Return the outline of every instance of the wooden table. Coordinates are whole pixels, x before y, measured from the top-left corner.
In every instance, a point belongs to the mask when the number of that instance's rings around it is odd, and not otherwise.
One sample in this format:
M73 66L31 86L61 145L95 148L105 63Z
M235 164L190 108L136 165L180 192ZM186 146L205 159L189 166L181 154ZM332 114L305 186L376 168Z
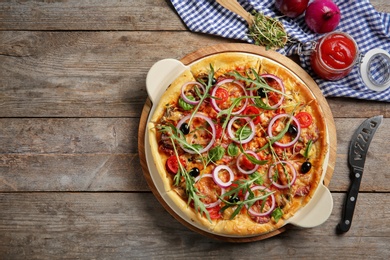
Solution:
M329 187L334 199L334 209L328 221L319 227L308 229L291 228L279 235L265 240L249 243L228 243L203 236L188 229L168 214L150 191L142 172L137 149L138 129L141 111L147 97L145 82L147 72L153 63L164 58L182 58L188 53L203 47L221 43L231 43L236 41L189 32L175 12L169 1L160 0L126 1L72 1L1 1L0 6L0 259L151 259L182 258L235 259L252 258L279 259L286 257L297 259L328 258L360 259L373 258L384 259L390 257L390 131L390 104L338 98L327 98L335 119L338 147L335 171ZM354 129L366 118L380 114L384 115L384 122L377 132L369 149L363 180L351 230L343 235L336 235L335 228L341 217L341 209L349 182L347 162L347 148ZM378 11L390 12L390 3L385 0L370 0Z

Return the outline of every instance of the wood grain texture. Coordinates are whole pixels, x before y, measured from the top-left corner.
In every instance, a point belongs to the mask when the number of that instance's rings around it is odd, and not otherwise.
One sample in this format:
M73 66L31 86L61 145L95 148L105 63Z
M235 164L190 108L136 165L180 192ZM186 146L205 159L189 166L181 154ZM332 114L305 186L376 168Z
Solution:
M75 259L79 258L98 259L156 259L179 258L236 259L245 256L249 258L261 255L271 259L285 257L296 259L319 258L338 259L342 258L349 259L356 258L360 259L375 258L379 259L390 254L389 241L389 228L390 210L382 205L390 204L390 197L386 194L360 194L352 229L347 234L340 236L335 235L335 228L341 217L340 213L344 194L333 194L335 205L330 218L321 226L310 229L292 228L276 237L257 242L239 244L225 243L199 235L183 226L168 214L150 193L22 193L0 194L0 241L7 241L0 244L0 254L3 259Z
M226 243L211 239L191 231L171 217L151 193L143 176L137 148L139 121L146 98L145 77L151 65L160 59L169 58L179 59L200 48L217 44L239 42L219 37L189 32L168 0L121 1L95 0L85 1L65 0L0 1L0 259L171 259L248 259L261 257L267 259L325 259L387 259L390 255L389 205L390 179L389 130L390 104L341 98L327 98L336 125L338 148L334 172L330 185L335 204L332 215L325 224L313 229L301 229L294 227L279 235L259 242L239 244ZM341 217L341 210L345 194L349 184L349 171L346 161L348 144L353 132L364 119L379 114L385 115L383 125L379 128L370 147L351 231L342 236L335 235L335 228ZM389 0L370 0L378 11L390 12Z
M169 58L179 58L185 55L189 50L183 42L191 46L192 50L219 42L229 42L225 39L195 35L187 32L161 32L157 33L149 32L0 32L0 117L134 117L139 116L146 96L145 83L146 74L151 66L160 59Z
M106 30L185 30L185 26L177 15L172 15L174 10L169 1L165 0L142 0L144 1L130 0L126 1L110 0L79 1L77 0L63 1L59 0L47 1L33 0L35 1L0 1L0 30Z

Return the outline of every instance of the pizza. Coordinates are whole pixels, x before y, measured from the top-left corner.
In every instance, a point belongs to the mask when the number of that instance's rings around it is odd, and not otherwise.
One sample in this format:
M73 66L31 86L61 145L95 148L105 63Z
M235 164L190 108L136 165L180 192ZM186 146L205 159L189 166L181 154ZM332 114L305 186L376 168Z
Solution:
M252 236L264 234L278 229L285 225L292 216L309 202L320 182L328 149L326 124L323 112L315 97L303 81L287 68L265 57L241 53L222 53L207 57L193 64L170 84L158 103L148 123L149 143L158 174L164 185L164 191L186 217L214 234L233 236Z

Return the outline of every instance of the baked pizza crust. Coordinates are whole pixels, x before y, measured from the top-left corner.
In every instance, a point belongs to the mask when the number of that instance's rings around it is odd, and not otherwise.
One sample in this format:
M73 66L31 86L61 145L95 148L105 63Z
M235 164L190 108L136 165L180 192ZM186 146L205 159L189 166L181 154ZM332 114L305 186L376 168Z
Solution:
M215 234L234 236L251 236L263 234L279 229L287 223L289 219L303 206L308 203L313 196L319 183L324 170L323 165L327 152L327 133L325 120L321 108L309 88L295 74L285 67L279 64L265 58L239 53L225 53L215 55L205 58L191 66L176 79L172 83L161 98L159 103L153 105L156 107L150 121L147 126L149 133L149 142L158 173L164 185L166 193L180 210L182 214L194 222L207 229ZM281 78L294 100L290 102L298 100L304 100L310 105L303 108L313 115L313 123L320 129L319 138L316 143L314 152L317 159L313 161L313 165L317 166L310 175L311 179L309 181L311 188L307 196L293 198L290 203L286 205L286 209L287 213L276 223L272 221L264 224L259 224L253 221L248 214L239 214L232 220L229 219L229 214L222 219L210 221L190 207L181 195L183 191L173 185L172 178L166 170L165 163L168 156L159 152L157 136L156 123L164 114L166 105L176 101L180 95L181 87L185 82L192 81L196 81L194 76L207 75L210 69L210 64L213 66L216 77L234 69L241 68L254 68L259 74L268 73L273 74Z

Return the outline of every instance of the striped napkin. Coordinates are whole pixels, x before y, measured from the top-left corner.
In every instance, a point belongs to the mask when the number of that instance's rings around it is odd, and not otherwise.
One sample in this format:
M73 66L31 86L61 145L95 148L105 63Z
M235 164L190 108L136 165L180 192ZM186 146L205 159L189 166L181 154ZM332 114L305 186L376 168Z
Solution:
M381 13L375 10L368 0L334 0L340 9L341 13L341 20L336 30L348 33L354 38L358 45L360 52L364 54L374 48L381 48L390 54L390 13ZM222 7L214 0L171 0L172 3L180 17L191 31L216 35L228 38L243 40L252 43L254 42L247 36L248 30L248 24L240 17ZM390 88L381 92L373 91L366 87L362 81L360 75L359 68L357 65L348 76L338 81L331 81L323 80L317 77L312 70L310 64L310 56L302 54L300 56L301 66L313 77L326 97L348 97L361 99L383 101L390 102ZM247 11L251 12L255 10L271 17L277 17L283 24L291 39L298 43L279 50L277 51L288 56L298 53L298 48L299 44L304 47L306 43L317 40L324 35L313 33L306 25L304 19L304 15L294 19L281 16L274 6L274 0L237 0ZM378 65L374 77L378 82L384 81L386 77L390 77L389 65L382 62L382 65Z

